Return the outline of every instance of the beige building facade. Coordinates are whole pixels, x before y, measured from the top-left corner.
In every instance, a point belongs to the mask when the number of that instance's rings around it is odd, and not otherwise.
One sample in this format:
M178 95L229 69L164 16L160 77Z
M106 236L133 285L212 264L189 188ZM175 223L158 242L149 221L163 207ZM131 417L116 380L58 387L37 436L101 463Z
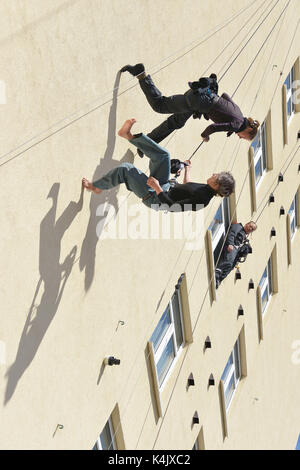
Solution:
M124 0L3 0L1 4L0 31L1 206L0 441L0 449L86 449L111 447L130 450L153 449L294 449L300 432L300 311L299 307L300 251L300 192L300 116L300 0L256 1ZM261 121L261 131L252 145L234 135L214 134L193 157L191 175L194 181L205 182L212 173L228 169L236 178L236 192L226 202L216 197L199 215L200 232L181 214L158 214L146 208L123 186L97 195L81 192L82 176L95 180L120 162L130 161L147 173L147 158L140 159L135 148L116 134L126 118L136 117L135 132L148 132L166 117L152 111L134 77L116 72L124 65L143 62L160 90L166 95L186 92L188 82L215 71L219 77L219 93L231 94L245 115ZM214 279L215 262L231 222L245 222L257 220L258 229L249 239L254 252L240 266L241 280L232 272L216 291ZM188 159L198 145L207 120L191 119L162 143L174 158ZM103 359L114 355L121 364L106 366Z

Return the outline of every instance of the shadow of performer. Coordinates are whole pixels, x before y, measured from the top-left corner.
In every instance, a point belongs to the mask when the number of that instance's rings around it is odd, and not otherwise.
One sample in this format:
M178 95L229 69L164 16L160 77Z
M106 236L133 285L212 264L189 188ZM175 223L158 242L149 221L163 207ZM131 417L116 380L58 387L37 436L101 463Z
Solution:
M100 195L91 194L90 207L90 216L86 234L82 244L79 265L81 271L85 270L85 278L84 285L86 293L91 286L94 277L96 256L96 249L98 241L97 226L105 227L105 218L108 216L106 211L103 216L96 216L98 206L107 202L115 208L115 215L119 209L117 196L119 188L118 186L107 191ZM115 148L116 138L116 118L118 91L120 80L120 72L118 72L114 85L113 98L109 113L107 142L107 146L104 155L96 169L93 176L92 181L96 180L113 168L123 162L133 162L133 154L129 149L125 154L121 160L113 160L113 156Z
M4 403L5 405L9 401L14 393L18 383L22 376L33 360L50 324L56 313L60 303L66 283L70 275L74 263L77 250L76 246L73 247L62 263L60 263L61 249L61 242L64 234L78 213L82 209L83 203L83 191L82 191L78 202L71 201L60 217L56 221L56 215L59 187L59 183L54 183L47 197L52 199L52 206L42 221L40 227L39 268L40 276L21 337L15 361L6 373L7 381ZM42 284L43 284L43 292L40 302L36 304Z

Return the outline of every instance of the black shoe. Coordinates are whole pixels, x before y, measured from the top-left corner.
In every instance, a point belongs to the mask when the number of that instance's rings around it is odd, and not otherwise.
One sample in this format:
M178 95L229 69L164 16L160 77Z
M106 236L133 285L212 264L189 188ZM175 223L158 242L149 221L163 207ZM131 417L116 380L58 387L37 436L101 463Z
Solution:
M144 157L144 154L138 147L137 151L138 155L142 158Z
M143 64L141 63L140 63L133 66L129 65L127 65L121 68L120 71L121 73L124 72L128 71L131 75L136 76L137 76L145 72L145 68Z

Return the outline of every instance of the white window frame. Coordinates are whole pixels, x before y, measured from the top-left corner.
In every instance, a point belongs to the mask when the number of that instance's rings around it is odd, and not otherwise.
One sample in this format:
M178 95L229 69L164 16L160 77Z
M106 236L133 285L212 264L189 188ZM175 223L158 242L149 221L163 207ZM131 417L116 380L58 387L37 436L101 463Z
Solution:
M197 438L192 449L193 450L199 450L198 436Z
M270 256L270 257L259 282L259 283L261 290L261 297L262 315L263 317L271 300L273 293L273 287L272 266L272 256ZM266 291L267 289L268 294L268 298L265 307L263 307L263 298ZM262 278L265 271L266 269L267 271L267 275L262 284L261 283Z
M294 66L293 66L286 78L284 84L286 87L286 105L287 125L289 125L295 113L295 105L293 101L293 97L294 87L293 89L294 77L295 73L294 72ZM291 103L291 113L289 117L288 113L288 104L289 100ZM289 89L286 83L289 78L290 84Z
M298 203L297 192L291 204L288 212L290 216L290 237L291 241L293 240L295 235L297 231L298 225L298 219L297 215L298 207ZM293 232L292 230L292 226L293 222L295 228ZM294 208L292 211L291 208L294 203Z
M94 446L94 450L118 450L117 449L115 438L115 435L112 423L111 418L109 418L103 429L98 438ZM102 433L107 425L108 423L110 435L112 445L110 449L103 449L102 447L101 440L100 438Z
M215 250L218 245L220 240L222 237L226 238L226 233L230 225L230 211L229 200L228 198L224 198L217 211L212 222L211 223L208 229L211 233L212 242L213 258L214 260L214 254ZM213 235L212 232L212 226L214 225L214 221L217 220L216 216L220 208L221 208L221 213L222 219L215 233ZM228 223L226 224L226 214Z
M156 351L154 350L154 358L157 376L159 391L163 390L164 386L172 372L172 371L183 348L185 343L184 328L182 309L182 305L180 291L177 291L178 298L180 319L181 329L183 339L182 343L178 348L177 345L175 327L173 310L172 301L174 295L176 295L176 291L173 295L169 303L163 314L164 315L168 307L169 309L171 322L162 339ZM169 366L169 368L160 385L157 370L157 365L165 349L171 338L172 338L174 350L175 355L172 362ZM152 348L154 349L154 343Z
M224 391L224 404L227 413L230 406L241 378L241 367L240 344L240 338L238 338L229 357L224 369L221 379L223 383ZM226 405L226 391L230 383L233 377L234 388L233 392L228 403ZM229 369L228 369L226 377L223 378L224 373L227 365L231 357L232 355L232 363ZM237 372L236 364L238 364L238 370Z
M254 169L254 178L256 190L257 191L267 171L267 157L266 134L266 121L264 121L260 127L254 140L251 145L253 149ZM256 175L255 168L259 161L262 169L262 173L258 181L256 181ZM254 151L254 142L258 140L256 139L260 139L260 145Z

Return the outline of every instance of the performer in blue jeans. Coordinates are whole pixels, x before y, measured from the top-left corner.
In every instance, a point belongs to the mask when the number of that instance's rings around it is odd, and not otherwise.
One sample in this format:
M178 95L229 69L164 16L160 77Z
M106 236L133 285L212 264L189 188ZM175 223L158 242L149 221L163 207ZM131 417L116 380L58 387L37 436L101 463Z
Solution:
M185 171L183 184L177 184L172 188L169 181L171 165L169 152L144 134L132 135L131 129L136 120L130 119L125 121L121 129L119 130L118 135L128 140L150 158L149 168L150 172L150 178L140 170L130 163L124 163L110 171L100 179L92 183L83 177L82 183L83 187L97 194L123 183L125 184L128 190L134 192L142 201L146 206L158 210L180 211L189 210L198 210L206 206L214 196L219 195L223 197L227 197L234 191L235 181L232 175L227 172L223 172L213 175L207 180L207 184L196 183L190 182L190 173L191 163L188 159Z

